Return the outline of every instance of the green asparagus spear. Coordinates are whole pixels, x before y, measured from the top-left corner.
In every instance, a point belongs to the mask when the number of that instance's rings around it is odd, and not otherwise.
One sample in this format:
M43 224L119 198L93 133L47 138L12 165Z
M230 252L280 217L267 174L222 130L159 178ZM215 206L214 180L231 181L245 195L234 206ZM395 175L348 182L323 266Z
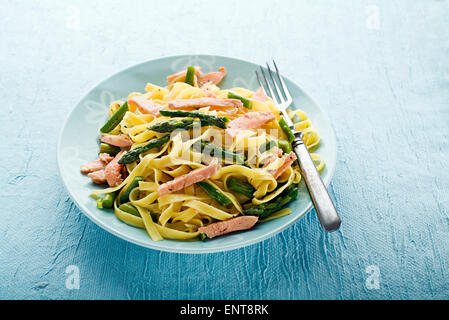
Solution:
M226 206L232 203L232 201L222 193L220 192L210 184L206 182L202 181L203 182L197 182L196 184L202 188L211 198L217 201L220 205L225 206Z
M112 156L117 154L119 153L121 149L118 147L110 145L105 143L101 143L100 146L99 153L106 153Z
M229 178L226 183L228 188L233 191L244 195L248 198L252 198L255 191L255 189L251 184L247 183L235 178Z
M249 99L239 95L231 91L229 91L227 97L231 99L237 99L241 101L242 101L243 105L248 109L252 109L252 107L253 101Z
M107 133L113 130L121 121L128 110L128 105L126 101L111 117L100 130L103 133Z
M278 141L278 147L282 149L284 153L289 154L292 150L291 144L286 140L280 139Z
M143 146L134 149L127 152L123 155L119 161L119 164L128 164L133 162L137 160L138 159L140 154L148 151L154 148L156 148L160 147L170 140L170 135L166 135L158 139L151 140L150 142Z
M162 133L171 132L178 129L185 129L187 130L192 128L193 126L194 120L192 119L176 119L167 121L163 122L160 122L148 128L148 129L153 131Z
M113 207L114 202L116 195L115 191L111 193L105 194L103 198L99 197L97 199L97 207L100 208L108 208L108 209Z
M190 65L187 69L185 80L185 83L190 84L188 85L194 86L195 71L195 67L191 66Z
M291 130L287 124L284 118L282 116L279 121L279 125L286 135L289 142L291 143L294 141L295 137Z
M132 190L137 187L139 186L139 182L143 180L143 177L139 176L136 176L131 183L127 189L120 198L120 202L121 204L125 203L129 201L129 196Z
M206 121L199 121L191 119L172 119L174 120L170 120L163 122L158 123L148 128L148 129L156 132L163 133L172 132L178 129L190 130L191 129L195 126L202 126L200 127L214 125Z
M212 143L204 141L200 141L202 142L197 142L193 144L193 147L197 150L204 153L208 154L214 157L224 158L231 159L239 164L245 164L245 159L244 155L239 154L235 153L232 152L222 148Z
M273 213L279 210L287 204L292 201L297 197L298 193L298 184L292 184L286 189L277 197L269 202L254 206L251 207L245 210L245 215L253 215L258 216L262 219L267 217Z
M135 206L129 203L124 203L119 206L119 209L125 212L129 213L138 217L140 217L140 216L139 212Z
M117 193L113 192L105 195L103 199L103 208L112 208L113 206L116 195L116 194Z
M204 114L197 111L191 111L171 110L160 110L160 114L167 117L182 117L197 118L210 124L223 129L226 129L226 123L229 122L229 119L225 117L220 117Z
M207 235L204 233L200 233L199 236L199 238L201 241L205 241L207 239Z

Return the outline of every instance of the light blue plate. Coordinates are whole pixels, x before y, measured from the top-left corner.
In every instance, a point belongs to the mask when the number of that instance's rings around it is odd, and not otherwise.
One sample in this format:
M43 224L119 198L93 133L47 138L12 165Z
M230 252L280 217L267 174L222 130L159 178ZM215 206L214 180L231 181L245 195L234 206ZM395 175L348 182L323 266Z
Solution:
M112 210L101 210L96 208L96 202L89 195L91 191L100 188L90 182L88 177L80 173L80 165L97 158L99 129L107 120L107 109L111 101L125 98L131 92L136 91L143 92L147 82L165 86L167 76L185 68L189 65L200 65L203 72L217 71L220 66L227 67L228 75L220 86L224 88L241 87L257 90L258 86L254 71L259 65L241 60L227 57L204 55L184 55L152 60L128 68L113 75L100 83L87 93L75 107L64 123L58 145L58 165L63 182L72 199L91 220L101 227L119 237L142 246L163 251L185 253L209 253L235 249L253 244L279 233L307 213L313 206L303 182L297 200L289 205L293 214L265 223L259 224L251 230L228 235L208 241L185 241L165 240L156 242L152 241L144 230L127 225L116 218ZM295 106L305 111L321 136L321 143L315 151L326 161L326 167L322 173L325 184L328 185L333 174L336 162L336 144L335 135L329 120L321 108L299 87L291 81L285 79L294 99Z

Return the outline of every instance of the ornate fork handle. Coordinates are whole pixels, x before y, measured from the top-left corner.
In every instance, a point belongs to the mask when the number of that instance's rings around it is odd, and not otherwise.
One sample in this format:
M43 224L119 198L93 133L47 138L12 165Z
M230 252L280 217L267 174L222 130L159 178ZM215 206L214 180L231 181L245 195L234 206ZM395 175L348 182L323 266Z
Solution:
M267 62L267 70L274 86L272 86L265 73L264 69L260 67L261 78L257 70L255 72L259 83L265 94L263 79L266 86L269 90L271 97L276 107L283 115L285 122L293 133L295 138L292 144L294 151L297 156L302 176L304 179L314 205L322 227L327 231L333 231L339 228L341 221L337 213L334 205L306 147L303 141L303 133L295 130L292 120L288 117L287 108L292 105L293 100L274 60L272 61L275 68L275 73L271 70L270 66ZM274 79L277 75L278 82Z
M341 223L341 222L333 203L309 153L305 144L302 139L304 133L300 132L294 131L295 139L292 143L293 150L297 156L301 173L308 189L322 227L327 231L334 231L338 229Z

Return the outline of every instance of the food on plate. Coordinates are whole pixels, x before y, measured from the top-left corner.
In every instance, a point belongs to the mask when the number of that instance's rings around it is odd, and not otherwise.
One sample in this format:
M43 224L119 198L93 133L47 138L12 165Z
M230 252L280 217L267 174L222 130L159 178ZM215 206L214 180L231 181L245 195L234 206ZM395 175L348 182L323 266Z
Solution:
M262 88L254 92L245 88L222 89L218 86L226 79L227 71L223 66L217 71L203 74L199 66L190 66L167 77L167 84L163 86L147 83L144 93L132 92L126 99L112 102L109 108L110 117L100 129L99 140L100 145L98 158L82 165L80 171L91 179L92 183L106 186L92 192L99 208L113 211L120 220L135 227L144 228L153 240L172 239L184 240L195 239L210 239L234 232L257 228L257 224L291 213L286 205L297 198L301 177L295 153L291 150L292 135L283 118ZM305 113L300 109L287 111L296 128L304 133L304 141L310 150L319 144L320 137ZM311 155L320 171L325 164L318 155Z

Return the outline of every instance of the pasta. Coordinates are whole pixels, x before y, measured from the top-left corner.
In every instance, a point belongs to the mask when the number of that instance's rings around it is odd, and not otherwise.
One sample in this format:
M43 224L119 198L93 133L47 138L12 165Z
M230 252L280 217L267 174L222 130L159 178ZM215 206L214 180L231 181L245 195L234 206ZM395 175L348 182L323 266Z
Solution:
M223 67L217 72L201 75L199 67L190 67L184 71L168 77L169 81L166 87L148 83L145 87L145 92L131 92L125 101L113 101L109 107L108 112L110 118L102 129L100 155L98 159L81 167L81 171L88 174L95 183L108 183L109 187L91 193L100 208L112 208L118 219L132 226L145 229L152 240L172 239L183 240L218 236L233 231L249 229L257 222L267 221L289 214L291 209L281 209L285 204L295 198L301 177L294 153L290 150L286 135L278 124L281 117L271 99L264 95L262 90L256 92L243 88L221 89L218 85L227 73ZM304 132L304 142L310 150L320 143L320 136L305 113L300 109L288 111L288 115L295 122L295 129ZM318 169L323 169L324 161L316 154L311 154Z

